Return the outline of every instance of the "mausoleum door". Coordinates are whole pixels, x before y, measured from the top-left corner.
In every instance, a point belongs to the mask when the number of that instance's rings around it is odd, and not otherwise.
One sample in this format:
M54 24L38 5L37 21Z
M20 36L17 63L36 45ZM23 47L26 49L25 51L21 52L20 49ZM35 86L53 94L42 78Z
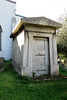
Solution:
M33 46L33 72L35 72L35 75L38 76L42 74L48 74L49 70L49 63L48 50L48 38L46 38L34 37L33 40L34 41Z

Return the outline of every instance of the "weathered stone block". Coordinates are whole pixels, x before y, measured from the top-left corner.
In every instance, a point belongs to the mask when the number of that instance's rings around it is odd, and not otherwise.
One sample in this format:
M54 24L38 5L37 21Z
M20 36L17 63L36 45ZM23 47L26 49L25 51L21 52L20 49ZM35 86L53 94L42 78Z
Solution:
M0 57L0 72L4 70L4 58L2 57Z
M64 62L67 69L67 58Z

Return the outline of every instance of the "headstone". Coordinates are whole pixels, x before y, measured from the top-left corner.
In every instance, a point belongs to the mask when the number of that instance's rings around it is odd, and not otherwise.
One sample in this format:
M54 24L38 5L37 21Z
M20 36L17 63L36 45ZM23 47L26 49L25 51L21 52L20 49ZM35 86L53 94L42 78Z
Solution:
M67 69L67 60L66 58L64 62L66 67Z
M2 57L0 57L0 72L4 70L4 58Z

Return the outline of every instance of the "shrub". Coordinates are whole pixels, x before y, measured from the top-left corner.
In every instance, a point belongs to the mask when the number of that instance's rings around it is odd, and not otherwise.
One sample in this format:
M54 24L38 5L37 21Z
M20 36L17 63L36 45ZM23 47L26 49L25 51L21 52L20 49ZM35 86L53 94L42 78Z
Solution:
M59 68L59 73L65 75L67 75L67 70L65 66L64 65L60 65Z

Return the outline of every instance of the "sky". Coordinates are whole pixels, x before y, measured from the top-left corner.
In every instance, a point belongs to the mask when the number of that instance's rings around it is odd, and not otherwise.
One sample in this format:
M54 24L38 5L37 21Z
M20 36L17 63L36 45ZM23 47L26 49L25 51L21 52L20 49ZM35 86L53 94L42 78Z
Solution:
M64 11L65 10L67 10L67 0L14 0L12 1L16 1L16 14L17 14L27 17L39 17L43 16L56 21Z

